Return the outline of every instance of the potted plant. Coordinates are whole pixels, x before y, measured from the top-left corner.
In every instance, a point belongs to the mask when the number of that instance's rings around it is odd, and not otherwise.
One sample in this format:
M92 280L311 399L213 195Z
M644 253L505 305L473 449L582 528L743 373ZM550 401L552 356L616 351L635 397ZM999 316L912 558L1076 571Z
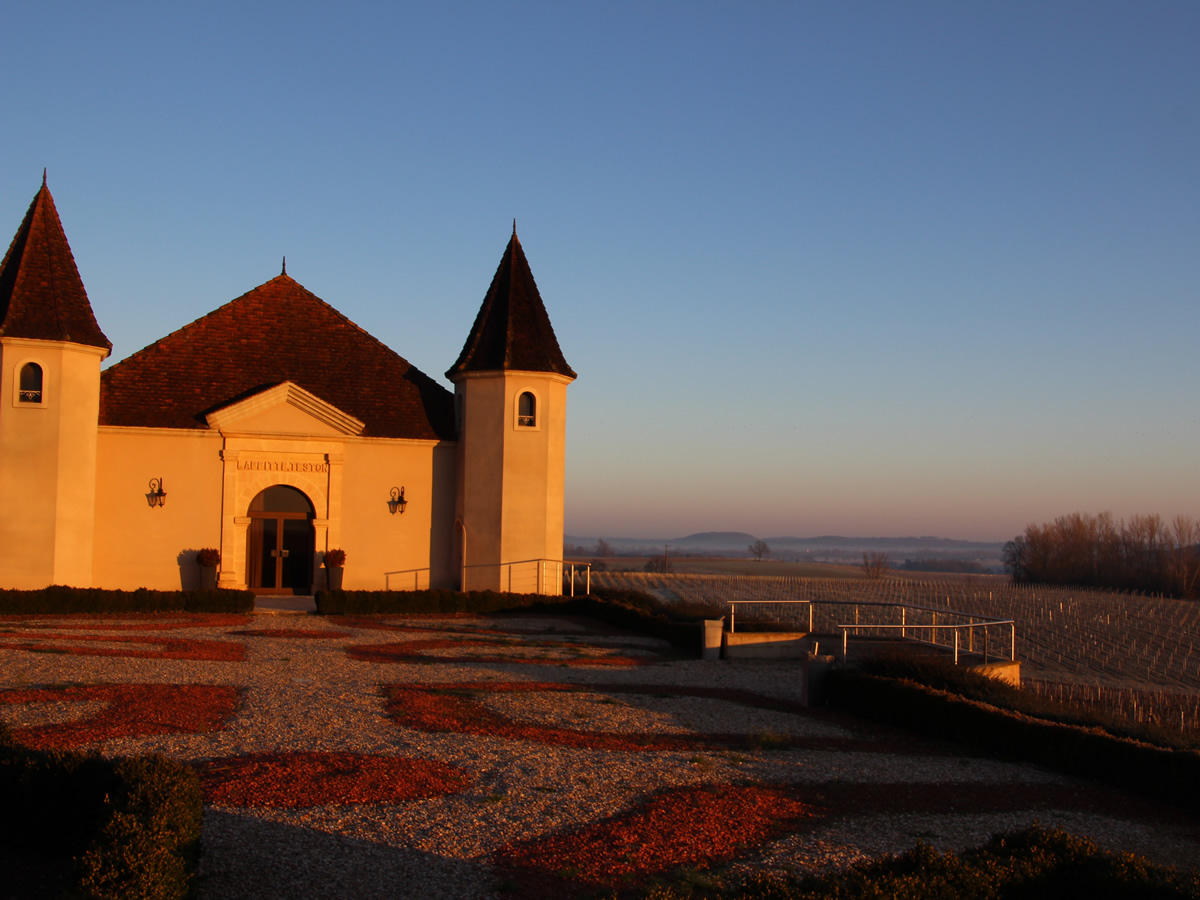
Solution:
M197 551L196 558L197 562L200 567L200 589L205 590L212 590L216 588L217 572L221 557L219 550L215 548L205 548Z
M326 571L327 589L332 590L341 590L343 581L343 571L346 555L345 551L341 549L330 549L325 552L323 561Z

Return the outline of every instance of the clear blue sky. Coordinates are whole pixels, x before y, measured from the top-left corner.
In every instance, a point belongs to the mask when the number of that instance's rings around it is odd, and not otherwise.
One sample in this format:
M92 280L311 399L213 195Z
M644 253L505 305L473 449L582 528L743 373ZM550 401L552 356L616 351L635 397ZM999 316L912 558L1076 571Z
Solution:
M569 534L671 537L702 530L742 529L760 536L837 533L1007 539L1029 523L1076 510L1200 515L1200 4L1193 2L633 3L47 3L10 5L0 35L0 224L7 242L39 185L43 165L96 312L120 358L274 276L285 253L290 275L437 378L456 358L515 219L567 359L581 376L570 392L566 520Z

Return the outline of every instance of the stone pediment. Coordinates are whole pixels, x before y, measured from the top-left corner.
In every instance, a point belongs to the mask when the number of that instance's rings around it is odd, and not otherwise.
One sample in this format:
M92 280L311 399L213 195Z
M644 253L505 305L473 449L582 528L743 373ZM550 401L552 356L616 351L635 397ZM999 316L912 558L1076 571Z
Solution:
M205 418L209 427L224 432L323 436L340 435L359 435L366 424L292 382L287 381L207 414Z

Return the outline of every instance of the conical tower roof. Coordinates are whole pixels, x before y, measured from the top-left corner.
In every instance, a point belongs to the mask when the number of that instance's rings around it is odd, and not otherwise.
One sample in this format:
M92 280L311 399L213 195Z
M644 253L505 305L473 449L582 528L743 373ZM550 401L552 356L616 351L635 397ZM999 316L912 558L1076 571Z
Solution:
M512 370L555 373L574 379L576 375L564 358L514 227L514 231L458 360L445 375L450 379L468 372L501 371Z
M44 179L0 267L0 336L69 342L112 350L112 345L97 323L52 198Z

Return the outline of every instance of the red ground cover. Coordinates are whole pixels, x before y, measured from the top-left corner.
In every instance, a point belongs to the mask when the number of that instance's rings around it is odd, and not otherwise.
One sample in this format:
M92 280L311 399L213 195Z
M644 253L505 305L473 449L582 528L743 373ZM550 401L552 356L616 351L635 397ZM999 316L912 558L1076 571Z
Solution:
M513 646L513 644L496 641L476 639L421 640L369 645L353 645L345 648L347 655L356 660L380 663L430 662L437 660L449 662L495 664L500 663L545 665L630 667L653 664L661 660L656 656L638 657L616 656L580 656L557 658L544 658L501 655L454 655L429 652L448 648ZM557 641L522 641L520 646L554 650L579 651L594 649L594 645Z
M213 804L241 807L302 807L355 804L390 804L458 792L470 785L471 777L459 768L439 762L415 758L365 755L341 752L295 752L291 753L262 753L205 761L199 768L206 801Z
M0 622L11 623L27 629L133 631L155 631L207 627L231 627L248 624L253 620L250 616L235 614L197 614L177 613L169 614L161 621L144 621L156 615L144 613L105 613L101 614L55 615L47 617L11 616L0 617Z
M245 657L244 647L239 643L227 641L163 638L144 636L93 635L50 633L38 635L36 640L15 636L0 638L0 649L11 649L47 653L65 653L77 655L212 661L242 661ZM89 646L90 642L125 644L129 647L101 647ZM136 649L140 646L149 646L155 649Z
M333 639L352 636L352 632L341 631L308 630L290 629L246 629L228 632L232 635L277 638L318 639Z
M60 689L14 689L0 691L0 704L42 702L100 701L108 704L98 714L85 720L16 728L12 732L24 743L35 748L67 748L116 738L179 732L198 733L221 730L238 706L239 689L228 686L136 684L70 686Z
M364 630L375 630L405 632L434 631L444 631L455 632L465 630L462 626L447 625L441 622L427 625L413 625L407 620L416 616L406 617L406 623L389 622L373 616L340 616L337 620L338 624L342 626ZM449 614L441 618L451 618Z
M709 866L724 862L813 816L816 810L799 801L790 791L774 787L717 785L668 790L648 798L642 805L613 817L563 834L544 836L505 845L495 852L494 861L498 874L516 884L515 896L555 898L604 890L635 888L651 875L669 872L679 867Z
M485 613L448 613L444 614L416 614L406 615L403 622L390 622L379 616L342 616L337 619L339 625L365 630L377 630L403 632L442 632L468 634L473 636L483 634L505 635L556 634L555 627L534 627L516 628L506 625L504 618ZM569 622L583 624L587 632L593 634L619 634L624 632L585 617L571 616L556 616L555 618ZM450 624L448 620L463 619L465 624ZM477 624L481 621L494 621L494 625L483 626ZM423 619L431 620L426 624L413 624ZM578 632L570 632L570 636L579 637Z
M558 683L515 682L478 682L385 686L386 710L397 724L422 731L474 734L580 748L627 751L723 749L733 746L754 745L754 736L735 734L680 735L676 734L623 734L541 725L516 721L489 708L479 699L479 695L492 692L562 692L619 693L708 697L755 707L773 709L825 719L827 717L796 704L743 691L656 685L578 685ZM876 751L881 748L874 740L850 738L788 739L788 745L827 749Z

